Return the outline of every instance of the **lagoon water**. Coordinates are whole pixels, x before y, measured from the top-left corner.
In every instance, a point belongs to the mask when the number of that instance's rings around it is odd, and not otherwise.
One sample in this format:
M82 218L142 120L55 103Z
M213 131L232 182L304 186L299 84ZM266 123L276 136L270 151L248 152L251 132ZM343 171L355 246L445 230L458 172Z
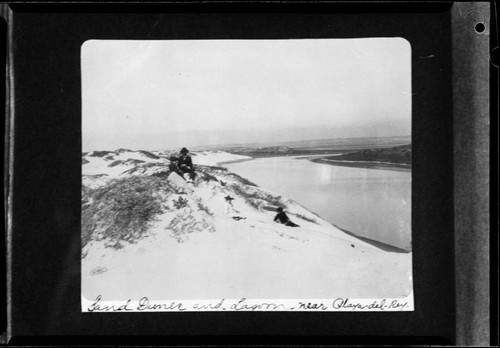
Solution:
M316 163L303 159L291 157L273 157L269 158L260 158L242 162L225 164L229 170L255 183L261 187L277 193L286 198L292 199L338 227L356 234L404 249L411 250L411 172L371 169L337 166Z

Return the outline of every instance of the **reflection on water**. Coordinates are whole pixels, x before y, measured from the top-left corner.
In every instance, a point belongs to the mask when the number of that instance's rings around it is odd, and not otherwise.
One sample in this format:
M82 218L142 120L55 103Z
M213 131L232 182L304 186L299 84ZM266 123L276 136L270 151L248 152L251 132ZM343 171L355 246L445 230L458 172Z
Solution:
M409 250L411 246L411 172L406 172L336 166L314 163L304 159L296 159L289 157L272 157L224 165L230 170L254 182L260 186L294 200L340 228L347 230L359 235Z

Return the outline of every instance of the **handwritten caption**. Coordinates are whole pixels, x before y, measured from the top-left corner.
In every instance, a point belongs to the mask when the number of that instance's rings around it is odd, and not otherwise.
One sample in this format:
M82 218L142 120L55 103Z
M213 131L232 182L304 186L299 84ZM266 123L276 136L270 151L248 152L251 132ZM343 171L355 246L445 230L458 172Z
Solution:
M244 298L234 300L222 299L214 301L152 301L147 297L143 297L138 300L129 299L126 301L103 301L102 296L98 295L94 301L88 301L89 305L84 305L83 309L88 312L167 312L204 311L395 311L412 310L410 303L407 299L386 299L364 300L357 300L346 298L339 298L318 302L311 302L290 300L276 301L278 300L269 301L251 300Z

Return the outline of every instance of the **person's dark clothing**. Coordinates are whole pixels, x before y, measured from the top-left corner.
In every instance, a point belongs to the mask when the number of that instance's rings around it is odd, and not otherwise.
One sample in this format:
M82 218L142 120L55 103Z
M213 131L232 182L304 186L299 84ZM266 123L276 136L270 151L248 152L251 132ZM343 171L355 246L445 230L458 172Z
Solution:
M182 170L190 170L193 166L191 157L187 155L181 155L178 159L178 167Z
M187 155L181 155L178 159L177 165L179 169L182 173L189 173L191 181L192 180L194 180L195 176L194 168L191 157Z
M172 162L169 164L169 168L170 172L174 172L181 176L182 178L183 174L182 172L181 172L176 164L177 163Z
M275 222L278 221L283 224L290 220L289 219L285 212L281 212L277 214L274 219Z
M292 222L286 214L285 212L280 212L275 216L274 220L276 223L276 221L291 227L298 227L300 226Z

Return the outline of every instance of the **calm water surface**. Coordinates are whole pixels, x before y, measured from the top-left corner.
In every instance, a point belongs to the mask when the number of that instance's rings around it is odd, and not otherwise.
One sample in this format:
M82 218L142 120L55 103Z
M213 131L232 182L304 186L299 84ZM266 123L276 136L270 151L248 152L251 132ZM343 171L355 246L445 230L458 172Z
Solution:
M294 200L338 227L362 236L380 241L395 246L409 250L411 249L411 172L407 172L336 166L311 162L305 159L289 157L273 157L223 165L233 172L246 178L260 186Z

